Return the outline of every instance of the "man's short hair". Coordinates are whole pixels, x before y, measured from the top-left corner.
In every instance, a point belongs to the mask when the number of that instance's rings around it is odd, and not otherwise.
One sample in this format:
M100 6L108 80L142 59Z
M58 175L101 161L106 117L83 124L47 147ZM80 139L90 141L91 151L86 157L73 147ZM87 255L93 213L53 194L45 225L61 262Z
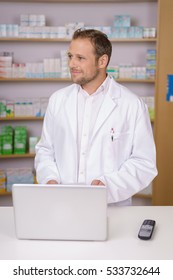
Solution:
M80 38L81 39L89 39L95 50L95 52L97 60L103 55L106 54L108 57L108 61L107 66L109 62L111 57L112 51L112 45L107 36L107 35L102 32L98 30L92 29L77 29L74 33L72 39L73 40Z

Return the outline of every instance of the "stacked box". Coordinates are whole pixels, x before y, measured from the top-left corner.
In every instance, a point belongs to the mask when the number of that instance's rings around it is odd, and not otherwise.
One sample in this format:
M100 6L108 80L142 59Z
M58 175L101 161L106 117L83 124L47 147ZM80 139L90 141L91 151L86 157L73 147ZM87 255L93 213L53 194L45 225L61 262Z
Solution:
M41 115L41 108L40 99L39 98L35 98L34 100L33 98L33 116L36 117L40 117Z
M10 154L14 153L13 152L13 128L10 126L3 126L1 130L1 154L5 155Z
M0 102L0 117L6 117L6 100L1 99Z
M29 153L35 153L35 147L39 139L38 137L29 137Z
M8 192L11 192L12 188L12 185L17 183L20 184L33 184L34 182L34 175L32 169L28 168L14 169L16 168L11 168L6 170L7 189Z
M21 127L22 126L18 127L15 127L14 134L14 154L24 154L26 153L27 137L27 131L26 127Z
M2 135L7 134L13 135L13 127L11 126L2 126L1 131L1 133Z
M107 69L107 73L112 76L116 79L119 78L119 66L109 66Z
M44 14L21 14L20 17L20 25L23 26L45 26L46 22L46 19Z
M143 96L142 98L146 105L147 105L150 117L151 120L154 120L155 114L154 100L154 96Z
M8 135L2 135L2 141L1 139L2 143L2 154L5 155L12 154L13 152L13 138L12 136L7 134Z
M173 102L173 75L172 74L168 74L170 75L167 75L167 91L166 100L170 102Z
M12 57L9 53L9 56L7 52L7 55L6 53L2 53L4 54L0 55L0 77L5 78L11 77L12 71Z
M111 26L102 26L102 32L106 34L108 37L109 38L111 38L111 34L112 30Z
M0 133L0 156L2 153L2 135Z
M154 100L154 96L149 96L145 98L147 98L147 102L150 118L152 120L154 120L155 115Z
M0 191L7 189L6 188L6 175L4 170L0 169Z
M41 98L40 101L41 112L41 116L44 117L46 112L47 107L49 99L45 97L46 98Z
M68 63L68 59L67 50L61 50L60 55L61 53L61 78L63 78L70 77L70 73Z
M114 18L114 26L117 27L130 27L131 23L131 19L130 15L115 15Z
M7 101L6 106L6 117L14 117L14 101Z
M19 26L16 24L0 24L0 37L18 37L19 33Z
M143 38L143 27L141 26L135 26L134 29L134 38L138 38L139 40L139 38Z
M143 30L143 38L155 38L156 36L156 28L155 27L151 27L147 28L149 27L144 27Z
M14 115L17 116L33 116L33 103L32 99L26 98L28 99L24 98L16 98L15 102L14 103Z
M156 70L156 50L154 49L149 49L147 50L146 59L146 78L149 79L153 79L155 78Z

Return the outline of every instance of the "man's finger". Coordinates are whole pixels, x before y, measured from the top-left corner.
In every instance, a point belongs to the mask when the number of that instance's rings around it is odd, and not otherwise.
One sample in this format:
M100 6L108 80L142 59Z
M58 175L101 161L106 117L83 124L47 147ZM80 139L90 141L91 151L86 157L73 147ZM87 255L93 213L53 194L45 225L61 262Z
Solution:
M101 180L93 180L91 184L92 185L99 185L100 181Z

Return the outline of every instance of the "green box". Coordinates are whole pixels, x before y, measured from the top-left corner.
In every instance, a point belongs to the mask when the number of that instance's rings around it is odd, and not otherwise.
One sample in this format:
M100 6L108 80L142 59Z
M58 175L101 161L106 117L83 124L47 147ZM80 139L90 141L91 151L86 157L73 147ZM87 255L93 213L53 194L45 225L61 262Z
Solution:
M26 152L27 135L27 131L26 127L17 126L16 128L15 126L14 135L14 154L25 154Z
M2 143L1 147L1 151L3 155L12 154L13 152L13 136L9 134L6 134L1 136L2 138L1 143Z

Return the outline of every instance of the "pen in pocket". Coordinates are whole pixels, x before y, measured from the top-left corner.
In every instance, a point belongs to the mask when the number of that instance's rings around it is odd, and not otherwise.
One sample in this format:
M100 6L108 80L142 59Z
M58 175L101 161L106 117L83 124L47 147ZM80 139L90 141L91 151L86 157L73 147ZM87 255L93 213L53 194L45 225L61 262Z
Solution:
M114 133L114 128L111 128L111 133L110 131L111 135L111 139L113 142L114 138L114 135L115 131Z

